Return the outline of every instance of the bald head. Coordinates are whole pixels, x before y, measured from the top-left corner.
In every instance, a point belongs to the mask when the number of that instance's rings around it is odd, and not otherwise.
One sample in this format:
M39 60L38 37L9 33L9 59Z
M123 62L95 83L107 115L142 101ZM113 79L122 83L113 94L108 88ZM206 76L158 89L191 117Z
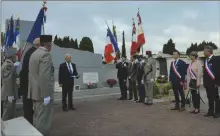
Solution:
M36 38L33 42L34 45L36 46L40 46L40 38Z

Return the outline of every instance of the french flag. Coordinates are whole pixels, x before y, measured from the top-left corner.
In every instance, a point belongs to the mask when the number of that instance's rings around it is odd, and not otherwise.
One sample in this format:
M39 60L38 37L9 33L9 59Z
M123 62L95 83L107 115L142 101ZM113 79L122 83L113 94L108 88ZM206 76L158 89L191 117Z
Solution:
M140 15L140 14L138 9L137 17L138 21L138 25L137 38L137 43L140 49L141 46L145 44L145 38L143 29L142 24L141 16Z

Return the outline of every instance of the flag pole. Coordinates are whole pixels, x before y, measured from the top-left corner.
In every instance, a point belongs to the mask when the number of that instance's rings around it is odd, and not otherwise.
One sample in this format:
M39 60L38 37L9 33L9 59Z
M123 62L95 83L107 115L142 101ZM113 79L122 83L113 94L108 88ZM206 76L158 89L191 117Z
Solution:
M42 25L43 32L43 36L45 33L45 24L44 26L45 20L43 18L43 27ZM46 0L43 0L43 7L45 13L46 7Z

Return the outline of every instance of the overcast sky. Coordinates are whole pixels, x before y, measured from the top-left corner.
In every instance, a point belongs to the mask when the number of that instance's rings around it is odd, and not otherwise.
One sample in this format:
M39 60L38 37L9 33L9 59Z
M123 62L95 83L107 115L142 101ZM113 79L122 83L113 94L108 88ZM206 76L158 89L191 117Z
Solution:
M184 51L190 46L191 42L200 42L203 40L212 41L220 47L220 2L203 2L199 1L195 2L173 2L164 1L166 2L131 1L97 2L93 1L89 2L73 2L75 1L55 2L50 1L47 3L48 9L47 14L46 33L61 36L59 37L68 36L75 39L76 37L80 41L82 37L87 36L92 39L94 46L95 52L103 54L106 41L106 27L105 20L107 20L109 25L112 26L112 19L117 28L118 39L120 48L121 48L122 36L122 31L125 31L127 54L130 53L132 21L132 17L135 17L137 25L136 14L137 16L137 9L140 8L140 12L142 19L146 42L144 46L144 50L148 49L153 51L155 53L162 50L163 44L167 42L170 37L175 42L177 50ZM38 1L32 2L7 2L5 1L1 3L3 7L2 14L2 21L9 17L13 14L15 18L19 16L21 20L35 20L41 6L42 6L42 2ZM3 24L2 28L4 31L5 27Z

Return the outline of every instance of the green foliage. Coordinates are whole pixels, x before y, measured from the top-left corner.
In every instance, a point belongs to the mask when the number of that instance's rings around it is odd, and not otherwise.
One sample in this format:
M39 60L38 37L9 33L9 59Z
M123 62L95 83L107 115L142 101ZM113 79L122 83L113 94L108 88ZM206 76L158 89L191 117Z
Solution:
M1 33L1 46L3 46L5 42L5 35L2 31Z
M87 51L95 53L94 52L94 50L92 40L88 37L83 37L79 45L79 50Z
M168 54L172 55L175 50L176 50L175 46L175 42L174 44L172 39L169 39L167 43L163 45L163 52L164 54Z
M126 52L125 39L124 32L123 30L122 37L123 35L122 40L123 40L122 43L122 55L121 53L122 57L126 58Z
M74 49L79 49L79 47L77 39L75 39L74 43L75 41Z
M192 42L191 45L188 49L187 47L186 54L188 55L193 51L198 51L196 52L200 51L203 51L205 46L209 45L210 46L214 49L217 49L218 48L215 43L211 42L209 42L203 41L203 42L197 45L197 43L193 44Z

